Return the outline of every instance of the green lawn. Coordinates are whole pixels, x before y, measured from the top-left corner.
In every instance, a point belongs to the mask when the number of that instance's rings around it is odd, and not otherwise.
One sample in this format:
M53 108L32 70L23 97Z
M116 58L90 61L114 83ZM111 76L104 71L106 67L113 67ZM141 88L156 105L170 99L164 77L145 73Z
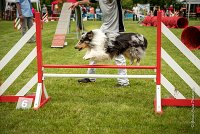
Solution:
M45 80L45 85L48 93L52 98L45 106L37 111L32 109L26 110L16 110L16 103L0 103L0 130L2 134L21 133L37 134L52 133L95 134L132 134L136 133L141 134L200 134L200 108L194 108L195 125L194 128L190 127L193 115L191 107L163 107L164 114L160 115L154 113L153 101L155 96L155 81L147 79L130 79L131 87L121 88L112 88L117 83L116 79L97 79L96 83L83 84L79 84L76 78L49 78ZM86 50L80 52L74 49L74 46L77 42L76 35L72 33L75 29L75 22L71 23L71 34L67 36L68 45L62 49L58 48L50 48L51 44L56 28L57 22L50 22L44 24L42 36L43 40L43 59L45 64L89 64L82 59ZM125 20L126 32L137 32L142 34L148 39L148 47L145 58L142 60L141 65L155 65L156 61L156 27L145 27L141 26L135 22ZM200 86L200 72L178 49L166 38L162 35L162 46ZM13 22L9 21L0 21L0 60L8 52L21 37L21 33L13 28ZM163 61L162 64L162 73L185 97L192 98L192 92L188 85L184 83L180 77ZM0 73L0 83L1 85L35 46L35 44L26 44L23 48L7 65ZM15 95L37 71L36 66L36 59L30 65L9 88L4 95ZM53 73L86 73L87 69L48 69L44 72ZM100 27L101 22L95 21L84 22L84 26L86 31L92 30ZM128 74L155 74L155 72L150 70L128 70ZM117 74L117 70L113 69L97 69L97 74ZM171 96L166 89L162 86L162 98ZM180 37L183 29L171 29L173 33ZM191 51L200 59L200 50ZM191 21L189 25L199 25L200 21ZM99 64L115 64L112 60L111 62L105 62ZM29 92L32 93L36 91L36 86ZM127 66L131 62L127 60ZM200 98L196 94L195 98Z

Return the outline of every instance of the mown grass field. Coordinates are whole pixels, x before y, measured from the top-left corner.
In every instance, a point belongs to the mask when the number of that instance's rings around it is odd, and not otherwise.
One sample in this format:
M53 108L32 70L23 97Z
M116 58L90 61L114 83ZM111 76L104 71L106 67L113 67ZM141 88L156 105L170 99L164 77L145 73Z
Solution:
M192 129L191 124L193 113L191 107L163 107L164 114L160 115L154 113L153 101L155 96L155 81L147 79L130 79L131 87L121 88L113 88L117 82L116 79L97 79L96 83L80 84L77 82L77 78L49 78L45 80L45 85L48 93L52 98L45 106L37 111L32 109L26 110L16 110L16 103L0 103L0 130L2 134L22 133L37 134L52 133L93 134L132 134L136 133L141 134L200 134L200 108L194 108L195 125ZM62 49L58 48L50 48L51 44L56 27L57 22L45 23L42 33L43 53L43 62L47 64L89 64L81 58L84 56L85 51L79 52L73 48L77 41L75 33L67 36L68 45ZM147 38L149 43L145 58L142 60L141 65L155 65L156 61L156 27L145 27L141 26L135 22L125 20L126 32L137 32L142 34ZM0 60L8 52L21 37L20 31L13 30L13 22L7 21L0 21ZM169 40L162 36L162 46L199 85L200 83L200 71L178 50L173 46ZM162 60L162 73L185 97L192 98L192 92L188 85L184 83L180 77ZM15 69L36 45L27 43L14 58L0 73L0 84L2 84L6 79ZM36 59L30 65L9 88L4 95L16 94L36 72ZM87 69L49 69L44 71L48 73L86 73ZM100 27L101 22L95 21L84 22L84 26L86 31L92 30ZM128 74L156 74L151 70L128 70ZM117 70L113 69L97 69L97 74L117 74ZM171 96L166 89L162 86L162 98ZM180 37L183 29L171 29L173 33ZM200 50L191 51L200 59ZM199 25L200 21L191 21L189 25ZM71 32L75 31L75 23L71 22ZM115 64L111 61L98 64ZM36 86L29 92L32 93L36 91ZM127 59L127 64L131 63ZM194 98L199 98L196 94Z

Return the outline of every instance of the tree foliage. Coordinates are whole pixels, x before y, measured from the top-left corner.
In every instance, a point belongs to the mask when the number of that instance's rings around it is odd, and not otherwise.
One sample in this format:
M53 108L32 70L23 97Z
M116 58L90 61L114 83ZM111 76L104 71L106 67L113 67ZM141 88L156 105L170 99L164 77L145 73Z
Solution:
M127 9L132 9L133 5L133 0L122 0L122 8Z
M162 7L165 5L170 6L168 5L175 4L176 2L176 0L122 0L122 7L126 9L132 9L133 5L138 3L143 4L145 4L150 3L151 6L155 6L156 5ZM51 5L51 2L55 1L53 0L41 0L42 5L43 3L47 5Z
M41 0L41 2L42 4L51 5L51 3L55 0Z

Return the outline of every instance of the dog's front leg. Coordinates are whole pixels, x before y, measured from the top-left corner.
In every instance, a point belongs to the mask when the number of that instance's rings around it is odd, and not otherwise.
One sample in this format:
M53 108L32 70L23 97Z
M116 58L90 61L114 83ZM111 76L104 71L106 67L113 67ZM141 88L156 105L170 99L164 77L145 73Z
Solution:
M82 58L85 60L88 60L92 58L90 54L86 55Z
M92 49L89 53L86 53L85 57L84 55L84 59L88 60L89 59L93 59L94 60L98 58L99 51L98 53L98 50L97 52L95 48L94 50Z
M88 50L83 58L84 60L88 60L92 57L90 56L91 54L91 50Z

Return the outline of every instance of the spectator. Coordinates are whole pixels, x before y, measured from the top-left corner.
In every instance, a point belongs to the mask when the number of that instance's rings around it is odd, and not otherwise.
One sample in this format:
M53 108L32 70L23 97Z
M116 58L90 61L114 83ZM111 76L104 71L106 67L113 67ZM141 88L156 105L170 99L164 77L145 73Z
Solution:
M136 21L138 20L138 15L137 17L138 13L138 8L135 4L132 9L133 15L133 21L137 20Z
M99 20L101 20L101 10L98 5L95 11L96 13L96 18Z
M90 6L88 5L87 4L86 9L87 13L91 12L90 11Z
M94 6L93 8L91 5L90 10L89 14L90 13L91 14L95 14Z
M47 12L48 14L47 8L45 4L43 4L42 12L42 16L44 16Z
M170 11L169 12L169 17L175 16L174 15L174 13Z
M88 19L94 20L95 16L95 12L94 7L90 6Z
M8 4L5 10L6 10L6 20L10 20L11 16L11 6L9 2Z
M198 5L197 4L196 10L196 14L197 18L200 17L200 6Z
M167 6L165 4L163 8L164 14L165 15L167 10Z
M91 14L95 14L94 7L90 7L90 12Z
M180 16L180 12L181 11L177 10L174 12L174 16L177 16L175 17Z
M19 18L20 18L21 25L22 35L23 36L26 32L27 26L29 30L32 27L33 23L33 16L31 2L30 0L16 0L16 4ZM35 42L35 38L33 35L30 40L29 39L28 43L33 43Z
M154 8L153 16L157 16L158 7L156 5Z
M174 14L174 10L173 5L169 5L171 6L168 8L170 14Z
M147 14L147 16L153 16L153 12L154 11L150 10L149 11Z
M35 10L32 6L32 10L31 8L33 15L34 19L35 17Z
M179 11L179 16L182 17L186 17L186 9L185 5L182 5Z
M166 15L168 18L170 16L169 11L170 10L166 10L165 16Z
M97 11L95 12L99 14L100 12L101 14L101 11L99 7L98 5L95 11Z
M81 5L82 12L82 16L83 18L87 17L87 13L86 8L84 5Z

